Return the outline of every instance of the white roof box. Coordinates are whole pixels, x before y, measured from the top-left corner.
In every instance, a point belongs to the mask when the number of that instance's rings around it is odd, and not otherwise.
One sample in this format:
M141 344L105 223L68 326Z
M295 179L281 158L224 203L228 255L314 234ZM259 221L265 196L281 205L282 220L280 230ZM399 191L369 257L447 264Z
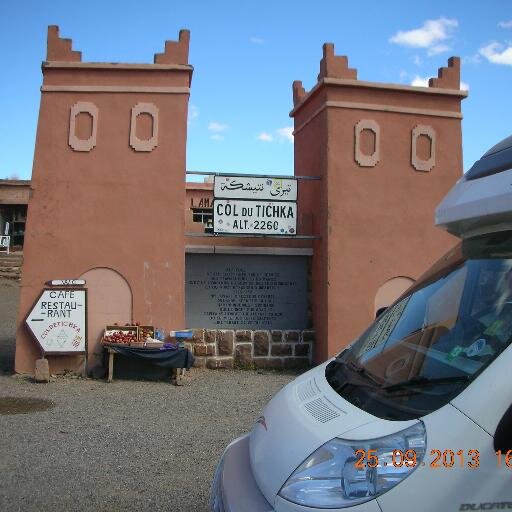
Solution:
M484 233L508 229L512 229L512 135L487 151L455 185L437 207L435 217L436 225L461 238L465 238Z

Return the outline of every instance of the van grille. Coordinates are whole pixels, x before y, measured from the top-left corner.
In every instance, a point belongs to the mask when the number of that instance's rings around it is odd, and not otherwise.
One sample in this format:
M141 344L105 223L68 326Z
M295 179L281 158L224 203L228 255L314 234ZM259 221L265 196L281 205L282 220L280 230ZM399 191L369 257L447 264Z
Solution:
M322 423L325 423L334 419L340 416L340 413L325 400L323 398L319 397L303 405L306 410L313 418Z

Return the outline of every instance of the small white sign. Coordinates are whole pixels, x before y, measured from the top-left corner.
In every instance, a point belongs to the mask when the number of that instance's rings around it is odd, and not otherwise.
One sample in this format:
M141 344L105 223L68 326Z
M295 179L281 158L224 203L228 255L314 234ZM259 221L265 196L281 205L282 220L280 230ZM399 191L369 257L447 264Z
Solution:
M215 199L214 204L214 213L213 217L214 233L277 235L296 235L297 204L293 202L279 202Z
M53 280L48 283L52 286L83 286L86 284L86 280L69 279L65 279L61 280Z
M237 199L269 200L276 201L296 201L297 197L297 180L292 178L249 177L239 176L215 176L214 181L214 198Z
M0 236L0 247L7 248L9 247L10 243L10 236Z
M44 290L27 318L26 323L45 353L49 354L56 353L85 353L86 325L86 290L66 289L48 289Z

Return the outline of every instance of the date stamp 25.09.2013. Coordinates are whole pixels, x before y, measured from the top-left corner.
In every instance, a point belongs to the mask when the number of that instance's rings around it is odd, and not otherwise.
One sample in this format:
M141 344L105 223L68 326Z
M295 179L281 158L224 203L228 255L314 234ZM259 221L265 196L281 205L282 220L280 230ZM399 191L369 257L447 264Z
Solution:
M377 450L371 449L366 450L360 449L355 452L356 461L354 463L356 469L374 468L381 466L406 467L427 466L434 469L464 467L471 469L476 469L480 467L480 454L479 450L473 449L466 450L462 449L456 450L447 449L443 450L435 449L430 450L429 456L427 461L427 456L423 457L419 456L416 450L412 449L404 450L397 449L392 451L390 457L388 453L384 458ZM505 452L500 450L495 453L497 466L510 469L512 470L512 450Z

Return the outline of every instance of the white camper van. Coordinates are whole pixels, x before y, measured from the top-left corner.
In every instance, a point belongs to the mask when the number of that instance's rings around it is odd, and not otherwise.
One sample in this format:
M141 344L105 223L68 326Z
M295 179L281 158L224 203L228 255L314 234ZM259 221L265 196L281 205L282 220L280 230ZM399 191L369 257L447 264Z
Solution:
M512 510L512 136L489 150L453 188L436 210L436 224L461 238L461 242L422 277L342 353L291 382L272 399L254 425L251 433L232 442L222 454L212 485L210 508L216 512L304 512L347 509L355 512Z

